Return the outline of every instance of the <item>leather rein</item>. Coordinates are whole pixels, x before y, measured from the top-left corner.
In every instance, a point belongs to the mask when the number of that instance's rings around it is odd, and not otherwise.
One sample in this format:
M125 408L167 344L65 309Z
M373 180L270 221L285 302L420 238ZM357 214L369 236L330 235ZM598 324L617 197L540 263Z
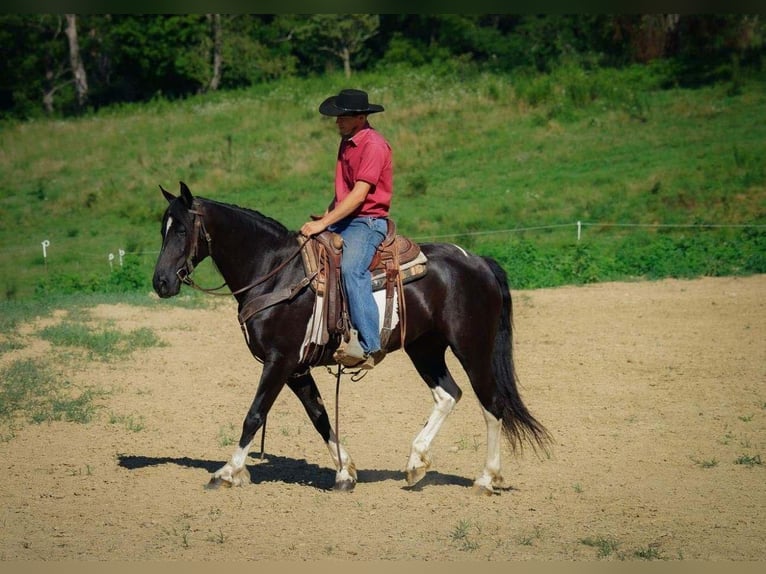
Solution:
M192 247L183 267L179 269L176 273L181 282L199 291L212 295L220 296L237 295L245 292L267 281L283 270L291 260L298 256L304 246L311 238L307 237L302 238L297 248L290 256L264 276L256 279L243 287L229 293L221 293L220 290L227 286L226 282L215 288L205 288L198 285L191 277L194 270L194 265L192 261L197 256L199 239L203 237L208 246L208 253L212 255L212 238L205 227L203 216L199 203L195 200L188 212L193 215L194 242ZM295 285L286 289L290 294L290 298L304 287L309 284L313 276L305 278ZM271 298L271 293L264 296Z

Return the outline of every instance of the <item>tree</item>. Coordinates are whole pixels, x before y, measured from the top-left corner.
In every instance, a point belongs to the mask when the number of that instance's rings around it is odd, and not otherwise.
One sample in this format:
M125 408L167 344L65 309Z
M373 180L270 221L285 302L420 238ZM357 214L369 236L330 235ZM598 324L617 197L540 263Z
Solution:
M208 21L211 23L213 40L212 55L212 71L211 78L208 84L207 88L214 91L218 89L221 81L222 59L222 35L221 14L207 14Z
M77 95L78 106L82 108L88 97L88 82L86 72L80 54L77 27L77 18L75 14L66 14L66 27L65 32L68 39L70 64L74 80L75 87Z
M40 61L43 71L42 101L45 111L49 114L54 113L54 103L56 93L74 82L70 74L71 70L64 55L63 43L60 41L62 24L60 16L41 16L38 21L33 22L33 26L39 27L40 35L48 40L43 43Z
M296 36L299 40L314 42L319 50L331 53L342 61L345 77L350 78L352 70L352 57L360 53L368 40L377 34L380 24L380 17L376 14L314 14L297 27Z

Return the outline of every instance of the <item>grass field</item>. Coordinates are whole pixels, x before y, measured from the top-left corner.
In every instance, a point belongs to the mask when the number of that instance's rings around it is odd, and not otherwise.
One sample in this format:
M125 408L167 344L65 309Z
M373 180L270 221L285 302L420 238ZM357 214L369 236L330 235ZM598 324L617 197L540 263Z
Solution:
M395 155L395 197L392 214L401 232L422 241L450 241L498 258L509 272L515 288L637 277L766 272L766 82L752 77L736 91L724 84L695 89L661 89L651 70L585 72L565 68L545 77L512 77L456 70L446 75L406 69L356 75L351 83L369 91L371 101L383 103L387 111L370 119L391 141ZM152 268L159 249L159 221L165 206L158 184L176 193L179 179L187 183L195 194L256 209L296 230L309 214L323 210L330 198L333 167L338 138L333 121L317 114L318 103L348 84L341 75L310 79L292 79L243 91L203 95L172 103L162 100L107 109L81 118L0 125L0 300L25 299L40 291L113 290L127 283L131 289L149 290ZM216 281L211 267L202 265L200 280ZM578 242L576 221L585 222ZM41 242L50 241L44 260ZM127 268L120 268L120 249Z

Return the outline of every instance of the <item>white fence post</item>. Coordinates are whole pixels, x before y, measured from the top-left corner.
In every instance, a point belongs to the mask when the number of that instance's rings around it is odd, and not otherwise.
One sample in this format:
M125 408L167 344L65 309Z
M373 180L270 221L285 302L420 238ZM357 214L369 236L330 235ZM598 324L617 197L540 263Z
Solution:
M41 242L43 252L44 262L44 266L47 272L47 249L50 245L50 241L46 239Z

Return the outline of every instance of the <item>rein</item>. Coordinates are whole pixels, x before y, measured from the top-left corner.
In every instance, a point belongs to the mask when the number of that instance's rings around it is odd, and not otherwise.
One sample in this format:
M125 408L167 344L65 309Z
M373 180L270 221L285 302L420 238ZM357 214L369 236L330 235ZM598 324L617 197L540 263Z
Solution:
M178 270L177 275L181 282L195 289L208 294L219 296L238 295L269 280L285 268L289 262L299 254L305 245L312 238L306 237L299 242L298 248L293 251L288 258L275 268L271 270L268 274L253 281L247 285L230 293L220 293L219 291L228 285L225 282L220 286L212 288L205 288L197 285L191 277L194 269L192 259L196 257L198 248L198 241L195 242L186 261L185 267ZM205 228L202 211L199 209L199 205L195 199L193 207L189 211L194 217L195 236L204 238L208 246L208 253L212 254L212 238Z

